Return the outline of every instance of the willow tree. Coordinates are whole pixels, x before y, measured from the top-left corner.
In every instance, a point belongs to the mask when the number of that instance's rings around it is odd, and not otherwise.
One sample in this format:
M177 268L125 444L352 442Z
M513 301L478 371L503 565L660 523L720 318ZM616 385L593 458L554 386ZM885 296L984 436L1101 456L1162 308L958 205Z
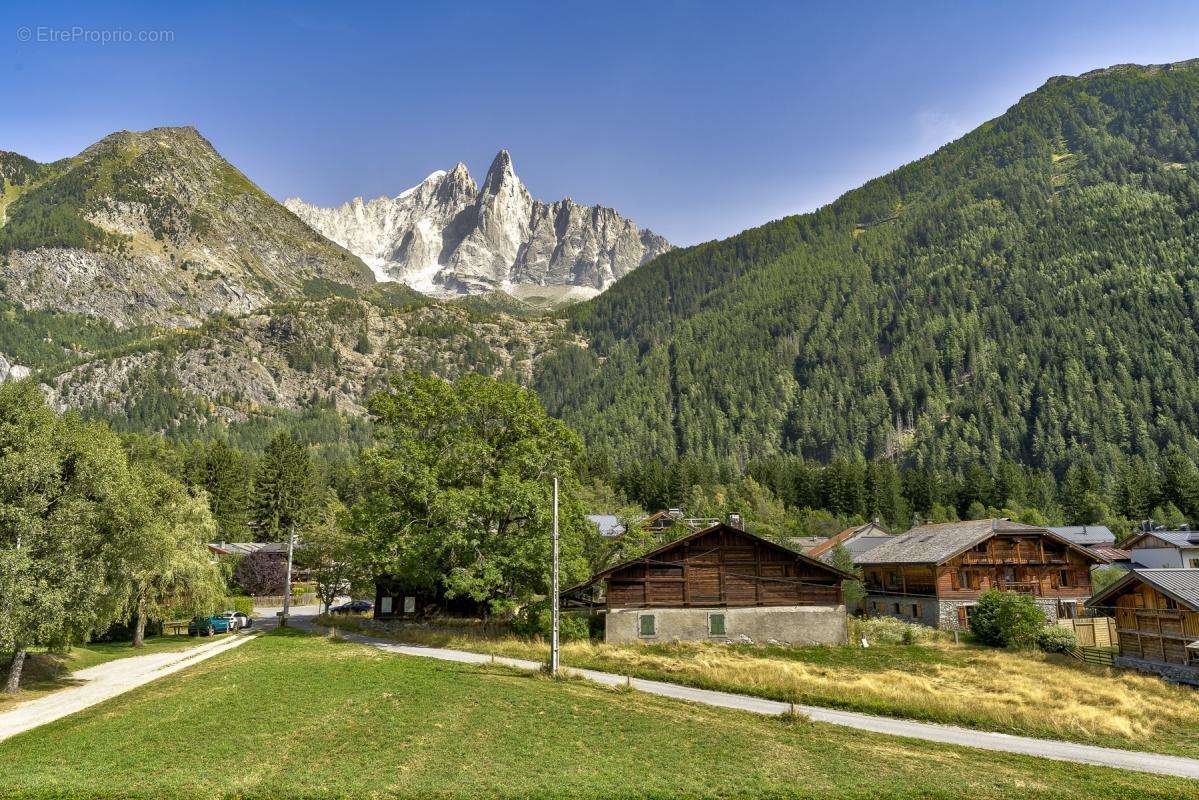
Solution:
M204 495L191 492L175 479L147 464L134 466L128 488L128 518L133 538L126 558L123 575L128 584L128 606L134 620L132 647L142 647L147 620L212 612L224 596L226 588L220 570L205 543L213 538L217 528Z
M84 423L74 416L56 417L31 381L0 385L0 586L4 587L0 610L0 647L13 653L5 690L16 693L29 646L67 647L108 626L124 612L126 601L122 574L132 539L127 498L129 475L127 459L118 439L104 425Z

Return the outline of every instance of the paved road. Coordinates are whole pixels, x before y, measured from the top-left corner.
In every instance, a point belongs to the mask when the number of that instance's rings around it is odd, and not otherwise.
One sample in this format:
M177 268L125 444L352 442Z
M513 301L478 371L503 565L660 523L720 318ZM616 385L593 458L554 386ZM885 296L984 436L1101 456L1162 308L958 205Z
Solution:
M0 715L0 741L20 733L82 710L142 685L174 673L221 653L239 646L254 638L253 634L239 634L231 636L224 636L212 642L182 651L134 656L118 659L72 673L70 678L84 682L17 705Z
M803 705L797 705L731 693L700 689L585 669L564 667L563 671L607 686L626 685L643 692L692 702L768 715L777 715L793 711L807 715L816 721L874 732L942 743L1136 771L1199 779L1199 760L1195 759L981 731L953 726L919 722ZM400 654L473 664L496 663L524 670L539 670L544 665L540 662L440 648L398 644L392 641L342 631L343 638ZM296 615L292 619L293 625L318 632L326 630L316 626L311 616Z

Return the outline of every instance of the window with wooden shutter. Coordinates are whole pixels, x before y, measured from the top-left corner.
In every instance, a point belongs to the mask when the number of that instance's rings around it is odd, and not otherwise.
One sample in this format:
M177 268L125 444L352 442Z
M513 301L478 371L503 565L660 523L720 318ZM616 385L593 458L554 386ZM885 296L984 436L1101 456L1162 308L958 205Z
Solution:
M963 606L958 606L957 613L959 626L964 628L968 626L968 616L967 607Z
M656 624L655 615L651 614L643 614L639 616L639 635L643 637L650 637L656 635Z

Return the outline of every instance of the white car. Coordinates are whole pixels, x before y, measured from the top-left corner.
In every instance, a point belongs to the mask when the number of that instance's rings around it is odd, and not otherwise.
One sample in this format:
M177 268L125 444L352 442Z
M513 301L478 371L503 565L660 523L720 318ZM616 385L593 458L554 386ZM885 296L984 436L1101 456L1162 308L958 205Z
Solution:
M230 632L235 632L244 626L242 618L245 615L240 615L234 611L225 611L215 615L228 621L229 629Z

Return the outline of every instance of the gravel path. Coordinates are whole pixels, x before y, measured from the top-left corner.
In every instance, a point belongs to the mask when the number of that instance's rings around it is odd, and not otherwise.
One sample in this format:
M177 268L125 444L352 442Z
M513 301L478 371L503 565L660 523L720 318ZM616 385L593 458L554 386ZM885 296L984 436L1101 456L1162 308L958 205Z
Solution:
M235 634L187 650L121 658L72 673L70 677L85 683L57 691L42 697L19 704L0 714L0 741L22 732L77 712L137 687L179 671L221 653L239 646L254 638L254 634Z
M639 691L686 701L768 715L777 715L794 711L808 716L816 721L862 730L935 742L1157 774L1199 779L1199 760L1182 757L1117 749L1053 740L1032 738L818 707L798 705L731 693L701 689L585 669L562 667L563 672L609 686L627 685ZM399 644L389 640L338 631L345 639L399 654L472 664L496 663L524 670L539 670L544 665L540 662L440 648ZM292 618L292 625L320 632L311 617L298 616Z

